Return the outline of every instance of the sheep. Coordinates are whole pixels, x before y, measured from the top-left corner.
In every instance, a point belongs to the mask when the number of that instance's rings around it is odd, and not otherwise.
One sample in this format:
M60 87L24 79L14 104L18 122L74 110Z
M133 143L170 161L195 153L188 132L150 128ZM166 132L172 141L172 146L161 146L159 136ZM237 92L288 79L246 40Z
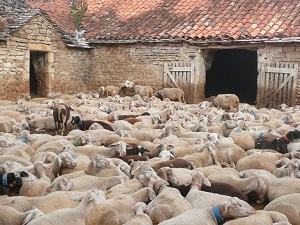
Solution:
M195 167L202 167L214 164L221 166L222 161L222 157L218 151L214 151L216 150L212 149L216 146L211 142L209 141L204 144L202 150L201 148L200 152L195 153L181 157L179 158L181 158L194 163Z
M159 153L164 150L169 150L174 147L172 145L162 144L155 144L149 141L141 141L137 144L142 147L148 151L144 152L144 155L149 157L150 158L158 157Z
M7 116L0 116L0 132L8 133L12 133L13 129L13 125L15 125L17 123L15 119L11 117Z
M108 121L107 122L103 121L86 120L82 120L79 116L72 116L71 125L72 123L74 127L75 126L79 128L77 129L83 130L81 131L88 130L93 123L98 123L105 129L112 131L114 131L114 130L111 125L110 125Z
M22 143L11 146L13 147L4 148L1 150L0 151L2 156L6 155L9 156L11 155L14 156L21 158L29 162L31 158L31 157L34 153L34 149L26 144L25 143L21 144Z
M279 178L281 177L288 176L292 177L296 177L296 175L299 170L300 160L296 158L290 160L286 158L282 158L280 159L285 159L289 160L286 165L282 165L281 167L275 169L273 172L274 175Z
M138 94L143 97L144 96L146 96L148 98L152 96L153 96L153 88L150 86L134 85L133 88L135 92L135 94Z
M158 90L156 91L154 95L154 96L159 98L160 100L164 100L166 98L170 99L172 101L178 101L184 103L186 103L186 101L184 97L184 91L182 89L178 88L164 88L160 90Z
M55 127L56 134L60 128L61 130L61 136L66 135L67 131L67 123L70 117L70 113L71 109L73 111L75 110L71 107L63 103L60 104L55 106L55 108L53 108L53 116Z
M272 181L268 187L267 191L267 195L270 202L279 197L285 195L295 193L299 193L300 191L300 180L296 178L292 177L281 177L283 178L274 179L276 180Z
M247 216L248 217L237 218L224 223L224 225L241 225L239 224L248 225L253 225L251 224L260 225L273 225L279 223L283 225L291 225L291 224L288 219L284 214L275 211L271 211L257 210L255 213L255 214Z
M76 147L72 150L76 153L80 153L83 154L87 156L91 159L92 158L96 155L101 155L108 158L112 158L118 155L122 156L123 158L126 154L126 146L128 146L124 141L120 141L107 146L109 147L101 146L95 146L91 145L81 146Z
M239 106L240 101L239 100L238 96L237 96L234 94L219 94L212 101L214 106L220 108L220 107L225 110L233 112L233 111L237 111Z
M267 187L262 179L258 176L250 176L246 178L241 179L236 173L236 175L227 173L216 173L208 176L208 179L215 181L217 181L230 184L234 186L239 189L242 193L247 195L251 192L255 192L257 197L256 202L259 203L266 201L265 196L267 191Z
M18 171L2 174L0 174L1 186L2 186L1 190L1 194L10 196L16 194L18 194L21 187L24 183L32 181L37 179L37 177L30 173L23 171L21 167Z
M52 171L47 171L47 175L50 179L52 181L60 174L63 168L73 168L77 166L77 164L75 160L70 154L66 152L61 152L63 153L58 154L55 160L50 164L51 170Z
M230 219L249 216L255 213L255 209L247 203L235 197L232 197L226 200L219 204L208 208L202 209L196 209L198 208L191 209L180 215L172 218L163 222L159 225L175 225L173 224L181 225L188 224L199 225L208 224L213 225L221 223L225 220Z
M123 84L121 84L117 87L109 85L105 87L104 96L113 96L113 97L119 94L119 92L123 86Z
M71 173L61 175L60 177L63 177L69 179L74 178L85 175L91 175L95 176L99 170L103 169L104 168L108 168L111 164L109 160L102 156L98 155L95 155L90 161L87 167L83 170L79 171L75 171Z
M0 164L2 164L6 162L7 161L12 161L17 162L25 166L32 166L32 163L30 161L26 160L23 158L17 156L11 155L3 155L1 156L0 154Z
M155 171L163 167L168 167L183 168L187 168L192 170L195 167L193 163L181 158L177 158L175 159L167 160L155 163L152 167L154 170Z
M14 196L10 197L6 196L0 196L0 205L4 205L12 207L21 212L25 212L29 210L34 206L36 207L44 213L46 214L61 208L72 208L76 207L79 203L80 202L72 200L72 197L81 196L84 192L62 191L57 191L48 194L44 196L31 197L23 196Z
M280 159L281 154L279 153L266 152L262 153L256 153L242 158L236 163L236 167L237 171L242 171L248 169L263 169L268 171L272 173L276 168L276 166L275 161L279 159Z
M89 190L82 198L79 204L74 208L65 208L54 211L29 222L28 225L38 225L43 224L48 225L57 224L65 224L80 225L84 224L87 217L89 213L96 205L100 204L106 200L106 199L105 195L103 191L95 191Z
M57 154L61 153L66 146L71 145L72 145L72 142L68 140L64 139L51 140L51 138L49 141L43 144L37 148L35 152L37 153L41 152L45 152L49 151L53 152Z
M38 118L34 118L29 121L29 127L31 130L40 131L46 131L44 130L54 131L55 129L55 125L53 121L53 117L36 117ZM70 128L69 126L68 129Z
M287 217L289 222L293 225L297 225L300 224L300 219L299 214L300 204L299 206L300 200L300 194L298 193L294 193L292 194L287 194L279 197L273 200L267 204L264 208L265 211L276 211L283 214Z
M161 183L161 181L157 180L153 183L154 190L157 194L157 196L147 205L146 212L149 212L148 213L154 224L157 224L163 221L179 215L191 209L192 209L192 205L182 196L178 190L167 186L165 183Z
M46 175L43 162L39 161L34 164L35 173L38 178L39 179L33 181L24 183L20 189L19 194L20 196L24 196L33 197L42 195L44 191L51 183L51 182L50 178ZM49 169L51 168L49 167L48 167Z
M143 202L138 202L133 206L132 210L136 213L135 217L134 217L130 220L123 224L124 225L153 225L151 218L145 213L144 213L146 208L146 204Z
M127 222L132 219L136 215L131 208L138 202L148 202L155 198L155 193L150 187L145 187L131 194L119 194L110 199L108 199L104 202L94 207L91 211L88 217L85 222L86 225L95 225L99 224L106 225L119 224L123 224Z
M61 187L63 190L74 191L85 191L89 190L93 188L97 188L101 190L105 190L109 189L115 185L124 182L129 178L127 178L123 176L101 177L97 177L90 175L85 175L72 179L67 179L67 183L65 185L64 182L65 182L63 177L59 177L54 181L51 184L48 188L45 193L47 193L55 191L60 191Z
M180 138L203 138L207 137L207 135L211 134L208 132L194 132L184 131L182 126L179 124L173 124L173 126L172 130L173 130L175 135L176 135Z
M273 175L273 174L266 170L260 169L247 169L239 172L239 176L242 178L246 178L250 176L254 176L255 175L260 177L264 182L267 188L268 188L271 182L277 179L277 177ZM254 193L249 193L248 195L249 199L253 201L254 200L258 198L256 194ZM268 199L267 192L266 192L264 197L263 198L267 201Z
M72 116L71 124L74 126L79 127L77 128L83 131L88 130L93 123L98 123L105 129L112 131L114 131L114 130L111 125L110 125L108 121L107 122L103 121L86 120L82 120L79 116Z
M25 143L31 146L35 141L42 137L44 138L48 138L52 137L51 135L47 134L30 134L30 131L28 130L23 130L17 134L17 138L22 140Z
M116 185L106 191L106 194L108 198L111 198L119 194L130 194L135 192L139 190L145 186L136 178L133 178L129 180L122 183Z
M14 224L27 224L31 221L36 219L44 215L45 214L35 207L25 212L20 212L10 206L0 205L1 215L1 224L5 225Z
M242 158L246 157L247 156L247 152L238 145L234 144L226 144L220 143L216 145L217 150L218 149L222 156L223 162L224 165L225 163L234 168L235 168L236 163Z

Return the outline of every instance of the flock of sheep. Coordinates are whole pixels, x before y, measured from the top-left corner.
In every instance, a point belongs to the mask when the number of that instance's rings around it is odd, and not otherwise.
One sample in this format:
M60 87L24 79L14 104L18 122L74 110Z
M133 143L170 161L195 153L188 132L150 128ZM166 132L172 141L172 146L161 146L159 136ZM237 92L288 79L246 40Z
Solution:
M300 119L300 106L290 107L282 103L278 109L257 108L245 103L240 103L238 97L232 94L220 94L211 101L203 101L196 104L186 104L182 89L163 89L154 93L151 87L137 85L127 80L122 86L102 88L95 94L79 93L70 96L52 92L47 98L30 99L27 95L15 102L2 100L0 106L0 165L2 177L0 203L0 224L7 225L29 224L50 225L62 224L67 225L115 225L119 224L146 225L156 224L165 225L211 225L215 224L238 225L273 225L300 224L300 159L300 143L297 138L290 140L287 146L288 153L280 153L273 149L257 149L256 141L271 137L288 139L286 133L297 130ZM68 121L66 135L55 134L55 125L53 119L53 111L59 104L64 104L74 109L70 112L73 122ZM118 93L123 86L134 89L136 95L121 97ZM89 120L88 127L80 126Z

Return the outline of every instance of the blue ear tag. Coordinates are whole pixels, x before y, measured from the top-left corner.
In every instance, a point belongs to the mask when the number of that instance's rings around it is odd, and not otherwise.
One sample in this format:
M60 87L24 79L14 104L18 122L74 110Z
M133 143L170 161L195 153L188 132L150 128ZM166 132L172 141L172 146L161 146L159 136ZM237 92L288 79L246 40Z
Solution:
M8 174L6 172L4 175L3 173L2 180L2 186L8 186L7 179Z
M71 155L72 158L75 159L76 159L76 156L75 155Z
M19 138L22 142L27 143L27 140L23 137L19 137Z

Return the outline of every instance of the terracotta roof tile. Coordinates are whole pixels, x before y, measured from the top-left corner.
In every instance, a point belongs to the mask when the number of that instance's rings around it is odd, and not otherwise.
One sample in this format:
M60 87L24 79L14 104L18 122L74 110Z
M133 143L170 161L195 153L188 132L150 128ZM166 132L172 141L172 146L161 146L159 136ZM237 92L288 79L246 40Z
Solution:
M95 40L134 39L144 38L149 39L156 39L167 38L174 39L178 38L210 40L231 39L250 39L286 37L300 37L300 7L299 0L280 1L278 0L233 0L229 1L223 0L218 1L212 0L111 0L87 0L88 4L88 10L82 26L86 31L84 35L87 39ZM56 23L61 29L70 34L75 34L74 24L70 15L70 8L69 1L63 0L47 0L41 1L29 0L25 0L31 7L40 8L47 12L52 21Z

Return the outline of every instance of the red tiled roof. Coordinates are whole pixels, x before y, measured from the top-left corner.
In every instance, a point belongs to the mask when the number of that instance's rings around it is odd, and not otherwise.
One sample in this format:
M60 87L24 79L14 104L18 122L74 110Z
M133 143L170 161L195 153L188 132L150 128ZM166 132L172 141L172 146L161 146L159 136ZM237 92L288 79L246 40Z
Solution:
M86 31L84 37L90 41L113 40L130 40L141 39L145 40L160 39L174 39L183 38L189 40L217 41L226 39L227 40L264 39L300 37L300 0L193 0L87 0L88 4L88 10L82 25ZM63 30L71 34L75 35L75 29L74 24L70 15L70 0L48 0L44 1L26 0L29 5L34 8L40 8L47 12L50 18Z

